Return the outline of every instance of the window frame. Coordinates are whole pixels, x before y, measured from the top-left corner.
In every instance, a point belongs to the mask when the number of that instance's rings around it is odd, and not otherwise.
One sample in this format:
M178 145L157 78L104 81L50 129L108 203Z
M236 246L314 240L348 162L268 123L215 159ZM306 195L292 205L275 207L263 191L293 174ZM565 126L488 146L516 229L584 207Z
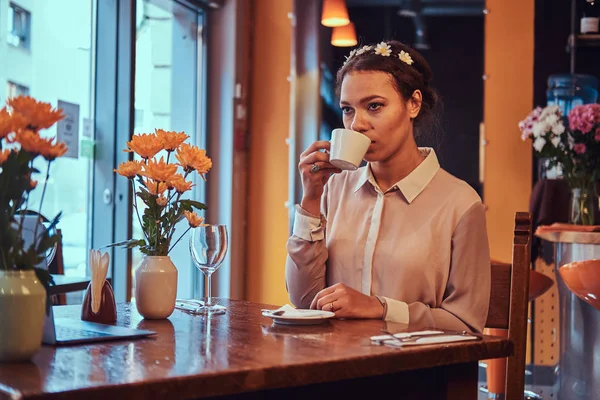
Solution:
M104 1L96 2L97 21L96 28L95 118L96 142L102 147L96 149L94 172L92 218L92 248L100 248L108 244L130 239L132 234L132 189L127 179L118 179L112 171L122 162L132 160L132 154L121 151L134 130L135 98L136 0ZM111 260L110 277L111 275L116 301L130 301L132 294L132 253L119 248L110 247L102 250L109 253ZM199 77L198 82L199 87L197 116L198 130L198 145L202 146L206 139L205 119L206 76ZM202 14L206 9L199 1L164 0L176 2ZM198 49L197 60L206 63L205 35L202 28L202 49ZM198 65L199 73L205 73L206 67ZM206 194L199 193L203 201Z
M7 83L7 98L15 97L21 95L25 96L29 95L30 92L30 88L26 85L22 85L13 81L8 80Z
M29 50L31 45L31 14L28 10L13 2L9 2L9 16L12 26L12 30L7 33L7 43L12 46L17 48L21 48ZM21 21L21 32L15 32L15 22L17 19L17 15Z

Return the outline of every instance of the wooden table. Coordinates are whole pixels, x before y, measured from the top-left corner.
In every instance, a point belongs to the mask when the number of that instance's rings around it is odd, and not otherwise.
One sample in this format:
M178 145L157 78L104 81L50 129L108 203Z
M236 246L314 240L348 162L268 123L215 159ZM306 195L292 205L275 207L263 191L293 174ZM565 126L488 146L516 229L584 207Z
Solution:
M477 399L478 360L510 356L513 344L507 339L486 336L482 340L445 344L399 348L371 345L369 336L381 334L380 329L391 326L380 320L331 320L320 326L279 326L261 315L261 308L276 308L248 302L219 299L220 303L228 307L227 313L210 318L195 316L176 310L169 319L160 321L143 320L131 304L118 304L118 325L154 330L159 333L153 338L63 347L43 347L29 364L0 365L0 398L23 399L167 399L202 398L218 396L247 399L261 398L308 399L381 394L390 390L406 399ZM78 306L55 307L55 316L79 318L80 310Z

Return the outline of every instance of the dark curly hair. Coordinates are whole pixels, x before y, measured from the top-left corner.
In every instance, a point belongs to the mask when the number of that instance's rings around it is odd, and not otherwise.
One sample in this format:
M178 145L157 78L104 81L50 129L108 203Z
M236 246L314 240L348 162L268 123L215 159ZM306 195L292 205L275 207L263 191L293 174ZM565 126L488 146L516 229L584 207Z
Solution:
M390 56L382 56L374 52L376 45L371 45L369 50L361 51L365 46L357 48L338 71L336 77L336 86L335 91L338 98L340 97L342 81L347 74L359 71L381 71L389 74L397 91L405 101L410 99L415 90L420 90L422 94L422 102L419 114L414 121L415 129L419 135L439 125L437 114L441 111L441 101L438 94L431 85L433 75L428 63L422 55L410 47L398 41L388 41L386 42L390 46L391 52ZM400 59L399 55L401 51L408 53L414 62L410 65Z

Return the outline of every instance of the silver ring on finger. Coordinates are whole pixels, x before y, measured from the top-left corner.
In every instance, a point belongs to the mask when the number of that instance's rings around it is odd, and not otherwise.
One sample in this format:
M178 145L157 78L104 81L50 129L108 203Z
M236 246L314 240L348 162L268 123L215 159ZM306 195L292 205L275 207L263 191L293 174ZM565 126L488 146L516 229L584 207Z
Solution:
M333 312L334 312L334 305L332 301L330 304L330 311Z
M317 173L320 169L320 167L316 164L312 164L312 168L311 166L310 171L312 173Z

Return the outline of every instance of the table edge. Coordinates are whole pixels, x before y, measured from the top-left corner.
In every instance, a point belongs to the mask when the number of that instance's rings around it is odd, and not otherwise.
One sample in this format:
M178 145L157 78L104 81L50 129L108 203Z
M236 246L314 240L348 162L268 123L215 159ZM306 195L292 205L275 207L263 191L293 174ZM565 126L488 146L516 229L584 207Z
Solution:
M266 390L302 386L404 372L417 369L405 367L401 362L395 368L381 368L381 358L396 358L402 349L392 352L358 357L351 359L330 360L301 363L290 365L282 364L256 370L251 368L195 375L162 378L144 382L121 383L116 385L96 386L57 392L27 394L9 387L9 392L5 393L0 383L0 400L5 397L12 400L52 399L73 400L85 397L86 399L105 398L111 396L134 399L146 397L175 399L192 397L197 398L231 395ZM458 359L445 355L451 348L477 346L478 342L463 342L451 343L436 349L440 355L438 364L431 367L424 367L419 369L446 367L457 364L477 363L484 359L510 357L514 351L513 341L506 338L493 338L498 340L480 348L487 354L476 357L463 357ZM289 376L304 375L304 379L297 384L289 384ZM360 363L360 367L348 373L348 362ZM307 366L321 371L326 370L326 374L309 374ZM206 378L211 380L210 391L205 385ZM410 356L417 357L423 355L416 352ZM214 381L222 380L221 385Z

